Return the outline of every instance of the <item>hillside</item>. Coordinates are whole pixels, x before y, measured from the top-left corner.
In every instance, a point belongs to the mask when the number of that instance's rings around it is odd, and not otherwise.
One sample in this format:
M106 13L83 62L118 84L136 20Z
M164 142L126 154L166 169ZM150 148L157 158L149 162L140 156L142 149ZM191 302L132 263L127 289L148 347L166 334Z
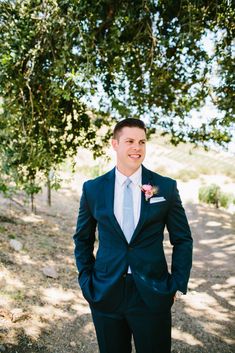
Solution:
M207 151L204 149L199 147L195 148L192 144L184 144L182 143L175 147L169 143L169 139L162 137L155 137L152 142L157 147L158 151L158 156L160 160L159 164L165 166L166 163L173 161L178 164L178 168L176 168L176 172L182 170L188 170L189 174L189 179L191 173L191 177L197 177L201 174L213 175L214 174L221 174L231 178L235 182L235 167L234 169L235 156L233 157L226 152L222 152L211 150Z

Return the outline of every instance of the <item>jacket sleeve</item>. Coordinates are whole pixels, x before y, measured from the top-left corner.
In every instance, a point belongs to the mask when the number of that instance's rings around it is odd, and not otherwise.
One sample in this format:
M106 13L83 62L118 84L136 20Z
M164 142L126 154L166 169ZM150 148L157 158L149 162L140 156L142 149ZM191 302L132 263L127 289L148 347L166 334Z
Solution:
M173 246L172 260L171 271L173 278L176 283L178 290L185 294L186 294L187 290L187 286L189 278L192 265L192 249L193 241L191 235L191 233L187 219L180 197L175 180L173 186L172 198L169 213L168 211L167 221L166 223L169 234L170 241Z
M75 249L74 251L76 262L77 267L79 272L79 282L81 286L89 275L92 269L95 260L94 253L94 248L96 225L96 221L92 215L87 199L86 190L87 183L84 183L83 188L82 196L81 196L79 212L77 222L76 231L73 237L75 245Z

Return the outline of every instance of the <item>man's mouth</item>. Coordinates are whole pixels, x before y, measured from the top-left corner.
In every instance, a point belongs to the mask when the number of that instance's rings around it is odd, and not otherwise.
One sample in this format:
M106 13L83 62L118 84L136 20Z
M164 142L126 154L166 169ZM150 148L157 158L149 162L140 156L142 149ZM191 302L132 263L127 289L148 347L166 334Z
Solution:
M129 154L129 157L133 159L137 159L141 158L141 155L139 154Z

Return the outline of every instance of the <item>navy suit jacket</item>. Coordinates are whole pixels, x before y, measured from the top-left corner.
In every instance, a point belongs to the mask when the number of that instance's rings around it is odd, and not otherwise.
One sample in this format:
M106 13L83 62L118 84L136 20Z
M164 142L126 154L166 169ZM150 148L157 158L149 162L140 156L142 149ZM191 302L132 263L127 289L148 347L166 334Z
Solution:
M184 209L182 205L175 181L151 171L142 166L142 184L150 184L159 188L156 197L162 197L166 200L155 203L146 200L142 192L140 218L131 240L128 244L120 226L115 217L113 209L114 200L115 168L104 175L84 183L79 212L76 231L74 235L76 264L79 272L79 282L84 296L91 306L99 310L110 312L118 307L122 299L124 280L129 265L137 288L145 303L157 312L169 311L172 304L174 295L177 289L186 294L192 261L192 237ZM172 256L171 273L169 273L163 247L164 230L166 226L172 246ZM94 256L94 248L96 237L96 229L98 233L98 250Z

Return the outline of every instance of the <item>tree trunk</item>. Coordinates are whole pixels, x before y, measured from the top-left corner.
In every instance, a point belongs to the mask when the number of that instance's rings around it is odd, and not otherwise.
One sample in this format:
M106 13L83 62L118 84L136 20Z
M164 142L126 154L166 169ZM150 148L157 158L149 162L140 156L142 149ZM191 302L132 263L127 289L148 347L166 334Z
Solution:
M31 209L32 213L36 213L36 211L34 205L34 193L32 193L30 194L31 200Z
M47 178L47 202L48 206L51 206L51 182L49 176Z

